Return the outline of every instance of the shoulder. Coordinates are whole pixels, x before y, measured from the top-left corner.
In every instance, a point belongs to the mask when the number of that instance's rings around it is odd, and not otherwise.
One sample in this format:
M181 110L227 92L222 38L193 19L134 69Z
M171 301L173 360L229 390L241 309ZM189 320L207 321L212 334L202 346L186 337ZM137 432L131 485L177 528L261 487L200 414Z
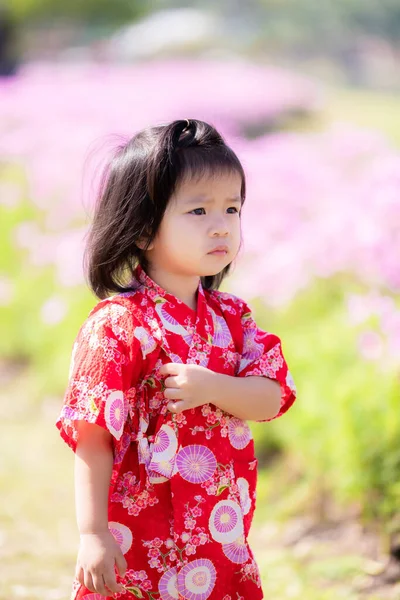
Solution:
M85 335L90 331L105 331L121 341L126 342L132 339L134 328L140 324L140 314L141 310L140 303L140 299L137 291L118 294L102 300L97 303L90 311L81 328L81 332Z

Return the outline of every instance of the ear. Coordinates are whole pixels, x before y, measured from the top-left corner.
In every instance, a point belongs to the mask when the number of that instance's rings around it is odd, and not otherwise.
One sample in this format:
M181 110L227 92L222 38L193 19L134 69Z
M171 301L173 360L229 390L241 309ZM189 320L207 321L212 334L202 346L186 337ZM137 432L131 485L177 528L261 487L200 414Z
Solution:
M146 240L145 238L141 238L135 242L137 247L138 247L142 250L152 250L154 247L154 243L152 242L146 249Z

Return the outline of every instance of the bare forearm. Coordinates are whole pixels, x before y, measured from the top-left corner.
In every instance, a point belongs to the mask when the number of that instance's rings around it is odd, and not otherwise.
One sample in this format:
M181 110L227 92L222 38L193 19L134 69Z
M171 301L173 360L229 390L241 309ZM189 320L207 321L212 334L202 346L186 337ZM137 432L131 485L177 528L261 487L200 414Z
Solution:
M265 420L273 417L279 412L281 400L281 389L279 383L268 378L259 376L237 377L215 373L213 398L211 402L223 410L243 420Z
M75 496L77 524L80 533L96 533L108 531L108 495L113 463L113 454L110 434L101 430L98 426L81 423L80 426L79 435L75 459Z

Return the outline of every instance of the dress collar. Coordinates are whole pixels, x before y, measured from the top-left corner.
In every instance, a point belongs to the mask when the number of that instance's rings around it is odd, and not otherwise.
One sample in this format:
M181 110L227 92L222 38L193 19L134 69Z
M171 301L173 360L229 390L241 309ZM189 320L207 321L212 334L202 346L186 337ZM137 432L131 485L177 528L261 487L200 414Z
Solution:
M197 310L193 311L189 306L172 294L168 292L154 281L144 270L142 266L139 263L134 270L134 276L136 280L144 286L148 288L152 289L160 296L174 303L180 304L186 307L190 311L194 313L198 312L199 305L199 301L204 299L204 292L200 277L197 292Z

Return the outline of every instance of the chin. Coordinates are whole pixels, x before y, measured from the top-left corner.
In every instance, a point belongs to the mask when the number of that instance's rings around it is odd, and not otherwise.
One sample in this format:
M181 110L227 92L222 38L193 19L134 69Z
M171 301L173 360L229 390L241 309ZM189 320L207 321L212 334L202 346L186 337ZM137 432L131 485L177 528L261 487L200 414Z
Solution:
M204 277L207 276L213 276L217 275L223 271L227 266L231 264L232 263L226 263L228 264L221 266L223 267L216 267L213 269L209 267L206 272L204 268L200 270L200 276Z

